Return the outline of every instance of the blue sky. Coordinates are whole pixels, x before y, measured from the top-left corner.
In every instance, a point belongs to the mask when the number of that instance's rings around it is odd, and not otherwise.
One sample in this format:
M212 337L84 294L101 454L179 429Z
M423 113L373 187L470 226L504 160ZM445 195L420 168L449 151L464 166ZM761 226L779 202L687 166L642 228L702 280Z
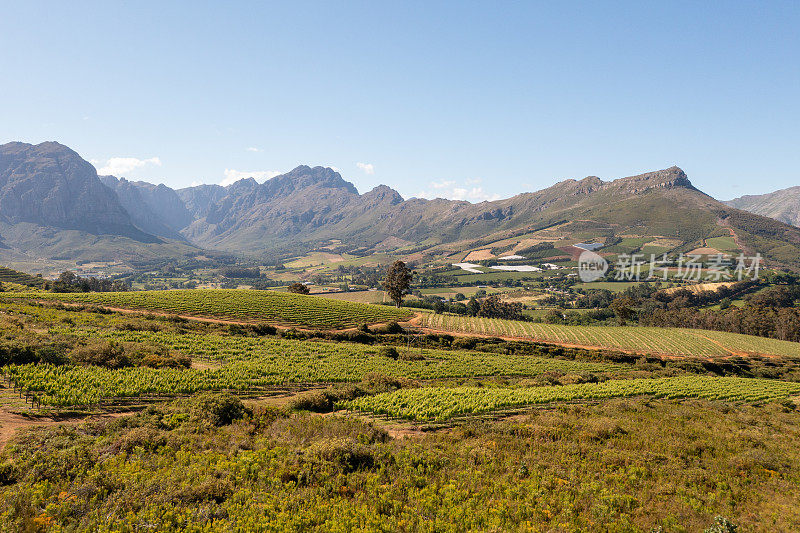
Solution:
M721 199L800 185L800 2L551 2L291 2L270 5L259 2L16 2L0 4L0 142L58 140L103 168L123 176L181 187L196 183L217 183L251 173L262 179L300 164L334 166L363 192L382 182L406 195L443 196L479 200L543 188L561 179L597 175L606 180L679 164L699 188Z

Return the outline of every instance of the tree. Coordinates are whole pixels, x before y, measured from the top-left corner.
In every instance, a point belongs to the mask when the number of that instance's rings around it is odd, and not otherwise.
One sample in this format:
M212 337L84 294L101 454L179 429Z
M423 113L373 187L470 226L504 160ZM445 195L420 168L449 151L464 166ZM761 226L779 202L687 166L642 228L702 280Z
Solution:
M475 297L471 297L467 305L466 304L467 310L467 314L470 316L477 316L480 310L480 304Z
M385 289L398 308L402 305L403 296L410 294L410 286L413 275L413 273L406 265L403 261L397 260L390 266L382 283Z
M297 282L292 284L287 288L290 293L300 294L304 294L306 295L310 293L308 286L302 283Z
M610 307L615 314L620 324L624 325L626 321L631 319L636 315L634 307L635 303L632 298L626 296L622 296L617 298L611 303Z
M518 303L510 303L502 302L498 295L494 294L481 301L478 316L493 318L517 319L522 319L522 305Z

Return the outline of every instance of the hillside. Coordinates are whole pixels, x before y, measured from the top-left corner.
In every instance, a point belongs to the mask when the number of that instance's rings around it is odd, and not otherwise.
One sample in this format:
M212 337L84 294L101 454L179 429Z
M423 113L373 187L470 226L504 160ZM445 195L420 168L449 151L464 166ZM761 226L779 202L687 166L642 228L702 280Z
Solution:
M748 195L725 202L729 206L744 210L756 214L766 216L791 225L800 226L800 186L796 186L789 188L780 190L770 193L762 195Z
M42 287L46 281L41 277L32 276L26 273L14 270L6 267L0 266L0 282L4 282L13 283L21 285L26 285L32 287Z
M262 324L266 322L282 325L297 326L325 329L333 329L358 326L367 323L377 323L409 319L412 314L407 310L391 307L325 299L314 296L268 291L236 290L197 290L71 293L39 293L27 296L37 300L51 300L72 303L86 303L118 309L150 311L167 314L236 322ZM13 295L18 298L26 295Z

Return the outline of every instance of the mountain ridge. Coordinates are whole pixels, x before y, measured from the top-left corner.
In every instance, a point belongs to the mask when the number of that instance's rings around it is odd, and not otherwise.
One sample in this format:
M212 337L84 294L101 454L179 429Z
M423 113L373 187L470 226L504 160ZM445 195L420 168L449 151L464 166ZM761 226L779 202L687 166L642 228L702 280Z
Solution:
M747 195L723 202L730 206L756 214L770 217L794 226L800 227L800 186L795 186L760 195Z
M594 176L560 181L542 190L522 193L508 198L477 203L443 199L404 198L388 185L379 185L362 194L338 172L328 167L302 165L259 184L252 176L226 186L202 185L175 190L166 186L116 177L98 177L92 166L71 149L54 142L35 146L14 143L0 146L0 220L10 217L2 208L3 170L15 152L34 150L30 166L15 164L26 171L7 173L19 181L52 185L53 160L71 160L69 176L83 183L113 208L106 227L113 227L117 218L147 238L184 243L183 253L204 249L246 255L283 254L314 247L333 240L361 250L385 249L387 243L420 243L429 253L451 253L455 247L486 240L495 235L522 234L561 223L562 236L610 238L614 235L635 234L669 237L690 246L709 237L734 233L747 250L762 250L775 264L800 264L799 232L796 228L732 208L697 189L678 166L607 181ZM6 231L0 226L0 245L7 234L11 236L8 247L21 240L21 230ZM37 150L48 155L50 163L41 166Z

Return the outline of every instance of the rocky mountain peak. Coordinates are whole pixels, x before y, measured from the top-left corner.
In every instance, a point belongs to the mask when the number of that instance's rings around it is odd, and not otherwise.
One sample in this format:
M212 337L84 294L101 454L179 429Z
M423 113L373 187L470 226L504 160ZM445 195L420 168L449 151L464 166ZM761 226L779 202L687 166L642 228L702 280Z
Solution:
M295 189L303 189L308 187L317 186L324 188L341 188L346 190L351 193L358 194L357 190L352 183L345 181L340 174L329 167L300 165L292 170L282 175L273 178L264 183L265 186L271 182L291 183Z
M388 186L382 184L377 186L362 196L363 200L373 201L380 203L386 203L390 205L396 205L404 201L400 193Z
M95 234L118 234L145 241L158 240L136 228L114 192L101 182L93 166L68 147L56 142L45 142L40 144L12 143L0 146L0 212L5 220L12 224L22 222L59 228L80 230Z
M606 187L620 190L630 193L639 193L654 189L666 189L682 187L692 189L694 188L684 171L675 165L666 169L618 179L606 184Z

